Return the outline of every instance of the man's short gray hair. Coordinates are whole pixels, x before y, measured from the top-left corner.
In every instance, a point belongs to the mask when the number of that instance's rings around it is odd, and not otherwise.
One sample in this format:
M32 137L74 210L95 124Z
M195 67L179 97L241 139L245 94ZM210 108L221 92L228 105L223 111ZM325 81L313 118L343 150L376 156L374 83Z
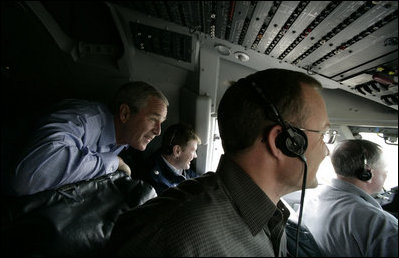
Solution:
M161 91L152 86L147 83L140 81L130 82L125 84L120 87L114 98L112 105L113 113L115 114L119 113L119 109L121 104L127 104L130 108L133 114L137 113L146 103L148 97L153 96L158 98L164 102L166 106L170 105L167 99Z

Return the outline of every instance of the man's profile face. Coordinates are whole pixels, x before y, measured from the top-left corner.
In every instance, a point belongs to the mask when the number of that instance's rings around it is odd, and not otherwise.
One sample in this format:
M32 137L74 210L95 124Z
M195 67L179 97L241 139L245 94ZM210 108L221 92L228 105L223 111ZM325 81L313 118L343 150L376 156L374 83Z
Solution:
M177 162L176 167L178 169L185 169L185 170L190 168L190 164L193 159L197 158L197 154L196 153L198 142L195 140L190 140L184 148L182 148L182 150L180 154L179 159Z
M153 96L149 96L145 105L135 114L130 113L129 118L124 127L124 134L126 138L129 145L137 150L144 151L149 143L157 136L159 136L161 132L161 124L166 120L167 114L167 107L165 103L160 99Z
M371 182L372 189L371 190L372 194L378 193L382 191L383 190L383 186L387 177L388 171L388 167L387 158L385 154L382 154L381 157L377 163L372 167L371 168L372 177Z
M323 98L317 90L311 87L307 87L303 87L304 99L308 110L310 110L308 118L307 117L305 128L320 131L324 131L330 128L330 124L327 113L325 102ZM308 140L308 146L305 155L307 159L308 163L308 168L307 187L312 188L317 187L318 183L317 181L316 174L320 164L329 153L329 151L326 145L323 140L323 136L321 134L310 132L305 132L307 136Z

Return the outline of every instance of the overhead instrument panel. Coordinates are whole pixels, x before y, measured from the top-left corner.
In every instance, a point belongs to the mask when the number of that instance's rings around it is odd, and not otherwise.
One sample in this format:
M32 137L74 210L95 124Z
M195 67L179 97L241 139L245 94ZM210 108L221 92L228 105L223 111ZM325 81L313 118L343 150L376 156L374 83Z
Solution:
M397 110L398 106L398 3L394 1L117 1L116 3L141 13L183 26L188 28L191 33L201 33L208 36L210 40L215 39L223 40L233 45L240 46L247 51L253 50L257 53L273 58L277 61L294 65L307 71L311 74L317 74L338 83L339 87L347 91L391 107ZM178 47L189 48L190 44L185 43L184 37L175 34L167 36L176 37ZM171 55L178 60L187 55L190 49L182 49Z

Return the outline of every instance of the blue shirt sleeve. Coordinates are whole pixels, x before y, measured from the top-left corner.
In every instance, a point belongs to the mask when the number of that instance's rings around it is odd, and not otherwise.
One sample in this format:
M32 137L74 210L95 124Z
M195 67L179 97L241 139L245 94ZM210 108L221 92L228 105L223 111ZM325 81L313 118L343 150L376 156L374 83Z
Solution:
M57 188L63 185L89 179L110 173L117 170L119 162L117 156L124 146L116 146L114 127L112 115L103 105L82 101L71 101L68 106L48 116L36 132L33 142L28 150L27 154L17 166L16 173L13 183L16 194L21 195L30 194L44 190Z

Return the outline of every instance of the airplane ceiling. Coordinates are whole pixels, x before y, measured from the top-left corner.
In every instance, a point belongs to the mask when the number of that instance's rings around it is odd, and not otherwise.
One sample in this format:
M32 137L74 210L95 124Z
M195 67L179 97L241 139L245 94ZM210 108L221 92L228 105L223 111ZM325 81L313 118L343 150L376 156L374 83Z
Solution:
M74 40L68 46L78 43L75 58L84 58L97 53L108 55L114 60L120 57L125 47L121 40L122 36L118 30L110 7L117 6L130 11L125 25L129 27L131 38L136 50L148 52L193 64L192 55L192 41L197 38L191 35L205 35L208 41L224 41L231 45L265 56L265 60L274 60L281 63L287 63L334 81L340 88L397 110L398 106L398 2L394 1L112 1L106 2L98 1L42 1L41 3L67 35ZM157 26L147 23L145 18L138 22L135 17L139 15L158 18ZM174 24L189 31L188 35L169 28L167 24ZM26 1L28 7L38 6L32 1ZM35 8L37 14L44 14L44 10ZM56 27L50 23L49 28Z
M186 27L193 33L197 32L205 34L214 39L221 39L268 56L285 63L290 63L306 70L310 73L317 74L336 81L349 91L384 104L397 110L398 104L398 3L394 1L115 1L114 3L141 13ZM190 38L180 34L148 26L146 24L130 22L135 48L190 62Z

